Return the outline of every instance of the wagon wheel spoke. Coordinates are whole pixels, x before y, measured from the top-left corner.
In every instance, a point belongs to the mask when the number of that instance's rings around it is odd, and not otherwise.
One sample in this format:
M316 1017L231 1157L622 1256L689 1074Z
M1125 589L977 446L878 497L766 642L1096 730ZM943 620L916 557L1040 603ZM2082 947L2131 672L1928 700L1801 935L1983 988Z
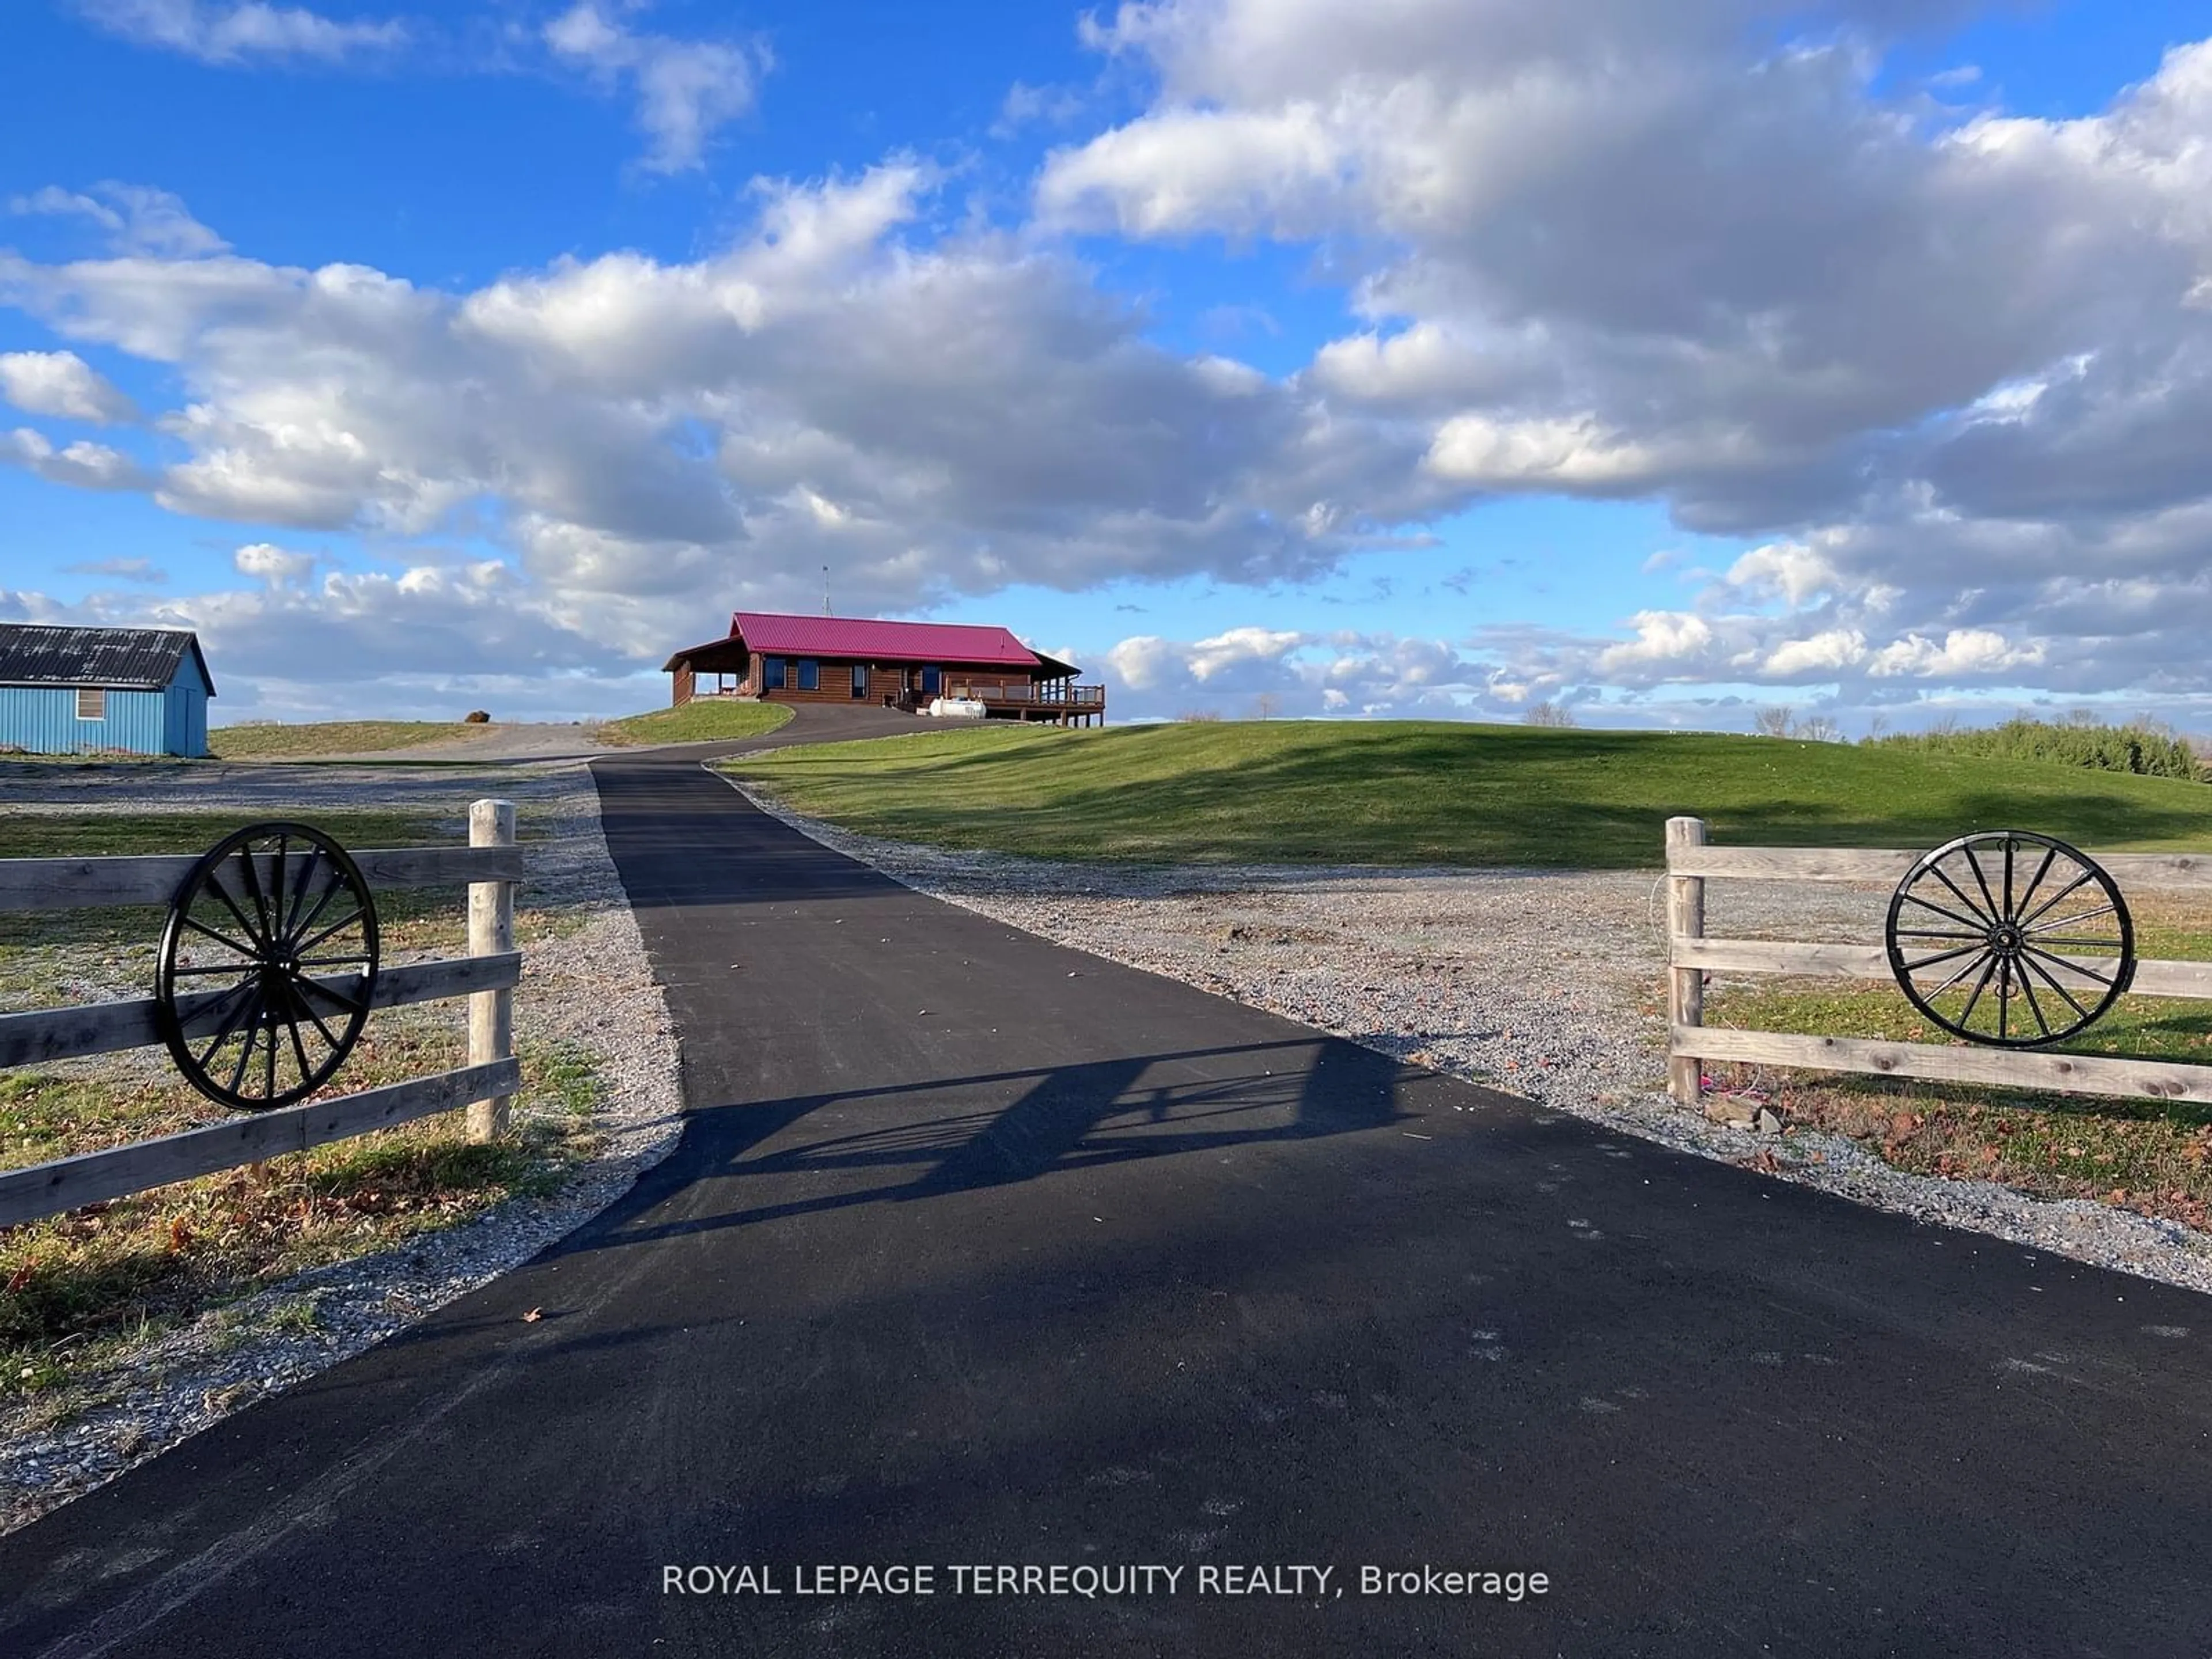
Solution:
M1929 872L1955 896L1969 914L1966 918L1958 918L1969 926L1987 927L1995 920L1939 866L1930 866Z
M312 936L294 945L293 954L304 957L304 953L345 927L362 919L363 912L357 910L352 914L335 922L329 924Z
M1985 874L1972 845L1969 843L1966 849L1966 859L1972 872L1977 885L1982 895L1988 912L1993 920L2002 918L2005 914L2004 908L1999 905L1990 888Z
M1918 905L1962 926L1974 930L1978 935L1985 934L1987 930L1986 921L1978 921L1969 917L1960 915L1947 908L1935 903L1917 894L1907 893L1901 896L1905 902Z
M288 928L286 943L296 950L298 939L318 920L334 898L348 890L343 871L333 868L331 872L331 879L311 910Z
M183 926L220 943L240 956L250 958L258 957L259 953L254 945L241 944L194 918L187 915L180 918Z
M195 1022L208 1020L220 1008L256 987L259 981L258 974L249 974L231 986L218 991L197 994L189 1016Z
M291 884L291 896L286 909L279 920L278 936L288 939L293 933L312 880L320 864L320 848L313 846L308 851Z
M259 985L258 978L245 982L241 988L252 991L254 995L238 1005L219 1026L214 1037L198 1058L202 1067L237 1031L241 1023L257 1016L259 1004Z
M287 908L287 890L289 836L280 831L276 839L276 844L271 866L271 883L270 890L270 916L269 936L272 941L283 938L283 921Z
M257 1002L255 1019L246 1027L244 1042L241 1047L236 1066L227 1085L228 1091L234 1097L238 1094L251 1060L257 1048L260 1032L259 1006Z
M1895 930L1896 937L1927 939L1968 939L1985 943L1987 936L1986 930L1970 932L1953 930L1911 929L1899 928Z
M1986 955L1976 957L1926 994L1925 1000L1929 1003L1956 986L1986 960Z
M2108 903L2057 920L2025 929L2038 937L2043 937L2052 930L2093 920L2100 915L2113 914L2114 907Z
M307 1002L304 994L297 998L296 1007L298 1013L314 1024L325 1043L334 1050L343 1047L338 1036L333 1034L319 1015ZM295 989L302 993L314 983L310 981L302 981Z
M365 999L349 994L337 989L330 982L303 975L297 982L297 988L301 993L322 996L349 1012L365 1011L368 1006Z
M1963 1028L1970 1024L1974 1010L1995 971L1998 958L1992 953L1984 965L1982 973L1959 1017L1958 1025Z
M2085 1023L2090 1017L2089 1012L2049 969L2035 960L2032 953L2024 952L2021 959L2023 967L2041 976L2051 990L2066 1001Z
M205 883L206 890L213 894L236 921L250 944L239 948L247 954L257 954L262 935L252 917L249 916L221 880L220 867L210 872Z
M2047 848L2035 874L2020 896L2016 911L2024 912L2033 899L2035 892L2056 860L2058 855L2057 848Z
M249 933L258 945L265 946L272 936L266 897L261 881L252 842L240 848L237 860L245 891L258 920L258 925L249 925Z
M2117 985L2117 976L2109 977L2083 964L2080 959L2061 957L2036 945L2030 945L2023 948L2027 953L2056 963L2109 987Z
M1986 941L1976 941L1975 943L1908 963L1906 966L1914 971L1963 956L1986 950Z
M295 985L288 983L282 987L280 993L286 1032L297 1065L299 1079L304 1081L313 1077L315 1068L308 1058L301 1028L301 1005ZM275 1093L272 1079L270 1093Z
M307 993L316 988L316 982L304 975L286 983L283 988L287 1018L294 1029L295 1045L301 1041L298 1028L302 1022L313 1025L325 1045L333 1048L338 1047L337 1036L308 1001ZM301 1054L302 1077L311 1074L313 1068Z
M2020 919L2023 927L2031 926L2074 892L2096 878L2096 872L2085 869L2081 873L2049 898L2036 910Z
M2046 1038L2051 1035L2051 1028L2035 994L2033 981L2025 970L2024 958L2021 965L2018 982L2041 1035Z

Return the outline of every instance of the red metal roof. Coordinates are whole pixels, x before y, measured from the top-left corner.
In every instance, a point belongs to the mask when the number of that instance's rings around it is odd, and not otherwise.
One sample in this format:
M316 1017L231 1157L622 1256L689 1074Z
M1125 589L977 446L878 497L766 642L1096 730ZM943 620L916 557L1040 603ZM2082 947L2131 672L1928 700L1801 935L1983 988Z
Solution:
M1042 660L1004 628L989 626L902 622L738 611L733 616L731 633L754 651L793 655L1013 666L1035 669Z

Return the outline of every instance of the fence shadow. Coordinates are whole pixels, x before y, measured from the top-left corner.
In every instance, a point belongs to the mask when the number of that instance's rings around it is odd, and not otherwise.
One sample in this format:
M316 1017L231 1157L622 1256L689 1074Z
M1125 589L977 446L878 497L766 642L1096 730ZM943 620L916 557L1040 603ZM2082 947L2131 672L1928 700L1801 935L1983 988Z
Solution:
M1346 1042L1317 1036L1311 1039L1150 1054L1027 1070L935 1079L897 1085L693 1109L680 1146L615 1206L556 1253L632 1244L859 1206L932 1200L1097 1166L1362 1133L1407 1117L1396 1103L1402 1085L1429 1074ZM895 1120L845 1133L805 1134L806 1119L833 1108L868 1109ZM700 1213L653 1219L652 1214L686 1189L733 1181L729 1203L709 1200Z

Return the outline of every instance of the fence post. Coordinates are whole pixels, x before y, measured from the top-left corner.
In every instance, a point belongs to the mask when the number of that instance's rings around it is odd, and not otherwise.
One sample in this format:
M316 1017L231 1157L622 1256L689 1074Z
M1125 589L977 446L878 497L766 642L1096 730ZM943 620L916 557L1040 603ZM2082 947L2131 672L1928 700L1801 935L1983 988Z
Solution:
M1694 1107L1700 1101L1700 1059L1674 1054L1671 1033L1674 1026L1698 1026L1703 1024L1703 969L1698 967L1674 965L1674 940L1681 938L1702 938L1705 934L1705 878L1673 872L1678 854L1707 844L1707 824L1701 817L1676 816L1667 820L1668 952L1669 1093L1677 1102Z
M473 956L502 954L514 950L514 883L504 881L471 883L467 903L469 952ZM513 990L501 989L472 994L470 998L468 1059L471 1066L510 1057L513 1054ZM480 799L470 808L470 845L473 847L513 847L516 841L516 807L511 800ZM470 1103L467 1114L467 1139L473 1142L488 1142L507 1133L513 1097L502 1095Z

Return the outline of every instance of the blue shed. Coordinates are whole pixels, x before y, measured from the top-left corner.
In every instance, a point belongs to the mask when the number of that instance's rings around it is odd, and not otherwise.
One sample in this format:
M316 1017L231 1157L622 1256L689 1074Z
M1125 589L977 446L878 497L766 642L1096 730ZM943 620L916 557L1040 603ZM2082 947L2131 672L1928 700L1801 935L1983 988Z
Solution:
M207 755L207 702L215 690L195 635L185 629L53 626L0 623L0 752L68 754L109 751L198 757Z

